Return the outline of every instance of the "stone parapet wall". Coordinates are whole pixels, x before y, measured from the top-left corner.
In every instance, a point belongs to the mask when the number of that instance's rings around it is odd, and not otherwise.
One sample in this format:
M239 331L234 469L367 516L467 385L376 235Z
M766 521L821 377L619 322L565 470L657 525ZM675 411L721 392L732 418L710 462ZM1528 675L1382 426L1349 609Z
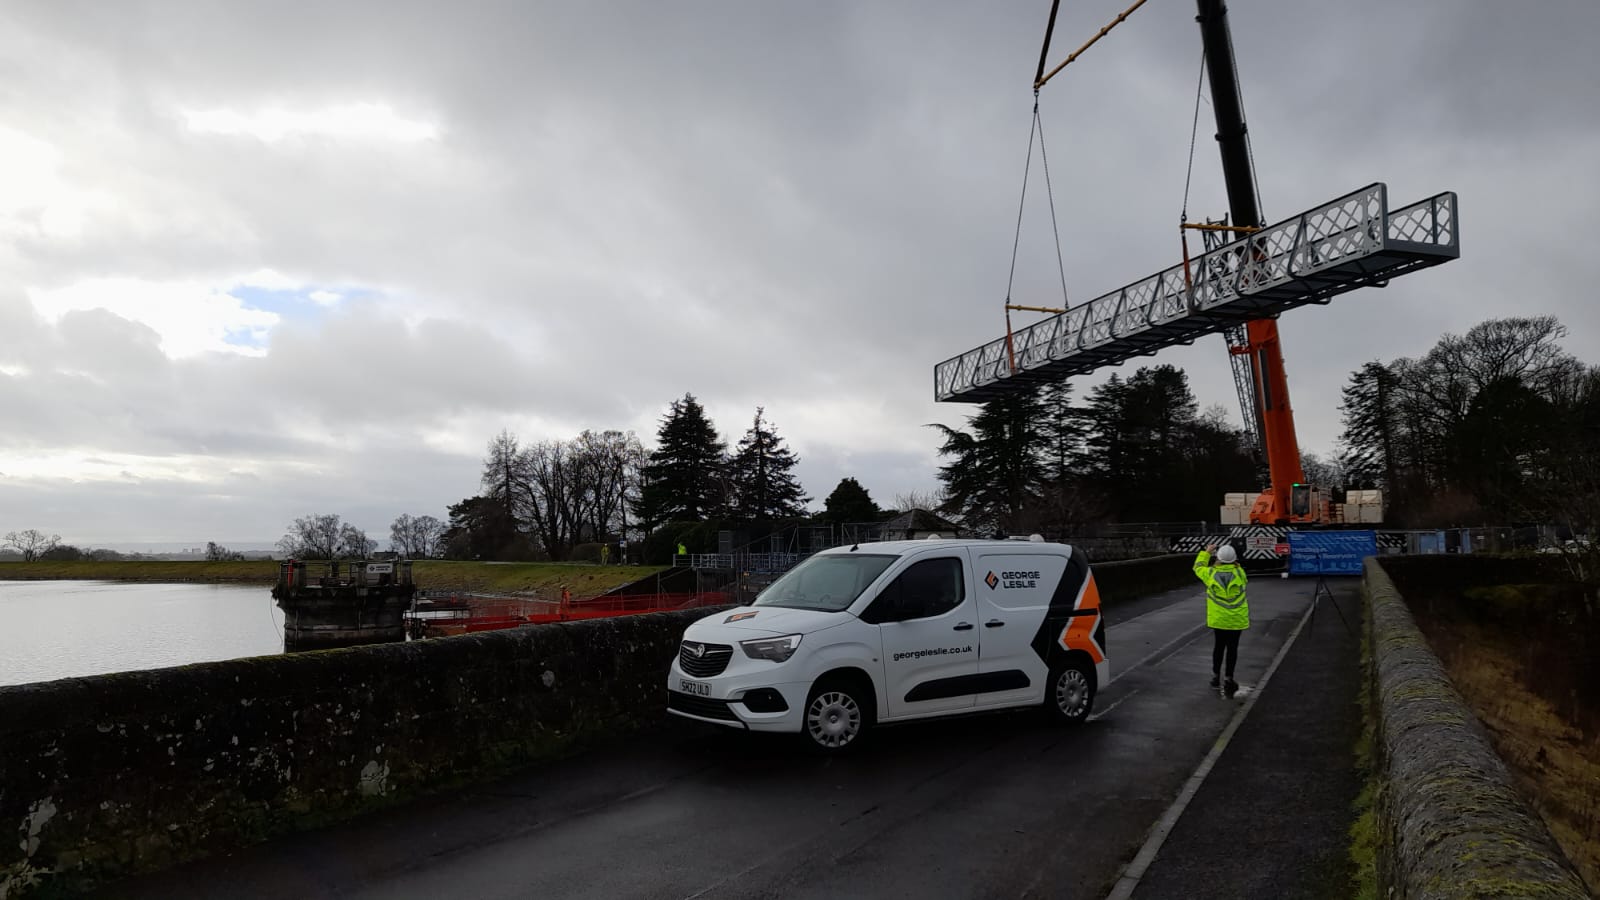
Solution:
M1591 895L1540 819L1517 794L1510 773L1422 635L1383 564L1368 557L1363 578L1368 615L1371 691L1378 785L1378 871L1380 894L1402 900L1528 896L1581 900Z
M1113 605L1119 600L1135 598L1187 586L1194 586L1198 592L1201 587L1193 572L1194 554L1169 554L1145 559L1091 563L1096 583L1103 602Z
M254 658L0 688L0 833L15 836L0 842L0 900L41 893L70 893L122 875L155 869L298 829L324 824L454 784L485 780L513 768L570 754L591 741L658 728L666 721L666 675L685 626L720 607L528 627L449 638ZM1191 556L1175 555L1094 566L1101 597L1108 604L1192 583Z
M114 876L157 868L294 829L335 821L389 802L566 754L592 740L659 726L665 718L665 677L686 625L717 609L698 609L506 630L452 638L237 660L0 688L0 829L17 837L0 841L0 900L80 889Z

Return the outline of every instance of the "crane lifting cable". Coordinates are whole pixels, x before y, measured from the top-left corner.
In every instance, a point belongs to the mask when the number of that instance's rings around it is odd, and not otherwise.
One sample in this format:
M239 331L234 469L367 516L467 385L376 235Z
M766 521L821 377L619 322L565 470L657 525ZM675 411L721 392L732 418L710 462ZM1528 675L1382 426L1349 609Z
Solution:
M1227 224L1226 218L1221 222L1191 223L1188 218L1188 204L1190 195L1200 108L1206 71L1206 56L1203 48L1202 50L1192 124L1183 197L1180 213L1180 236L1186 287L1192 290L1193 280L1190 268L1191 258L1187 241L1187 231L1192 230L1230 234L1248 234L1258 232L1259 228L1248 226L1235 226Z
M1032 149L1035 136L1038 140L1058 264L1063 306L1070 302L1065 280L1064 259L1061 247L1058 218L1054 201L1042 120L1040 114L1037 93L1035 98L1022 186L1005 298L1005 312L1010 367L1015 371L1014 354L1009 354L1010 336L1012 332L1010 314L1013 309L1052 313L1061 313L1062 309L1012 304L1012 293L1017 260L1019 255L1021 227L1026 204L1028 182L1031 169Z
M1039 87L1046 78L1044 72L1059 6L1061 0L1053 0L1042 46L1035 81L1033 109L1011 260L1004 303L1008 362L1014 374L1016 368L1010 313L1013 309L1058 314L1062 309L1012 304L1012 294L1016 266L1020 245L1020 235L1027 194L1034 140L1036 135L1038 140L1057 258L1064 307L1070 302L1067 290L1057 214L1054 202L1046 145L1039 104Z
M1014 375L1017 370L1010 313L1013 309L1053 314L1061 314L1069 303L1060 238L1039 104L1039 93L1044 84L1080 56L1147 1L1137 0L1051 71L1045 72L1052 37L1061 0L1053 0L1042 45L1034 82L1034 105L1012 256L1005 300L1006 347L1008 364ZM1011 296L1020 241L1022 218L1026 203L1028 180L1031 168L1032 150L1035 134L1038 138L1062 291L1063 308L1014 305Z
M1251 506L1236 508L1238 523L1276 527L1327 524L1338 519L1328 500L1304 480L1276 317L1283 312L1371 286L1384 286L1394 277L1460 258L1457 195L1447 191L1406 206L1391 206L1387 186L1378 181L1273 224L1261 215L1259 185L1246 125L1225 0L1196 0L1203 53L1197 99L1208 81L1228 206L1228 219L1198 223L1185 222L1191 178L1186 178L1180 236L1199 229L1207 249L1193 263L1162 270L1012 333L1009 322L1011 281L1007 289L1007 334L934 365L934 398L942 402L990 402L1226 331L1244 412L1255 410L1270 482ZM1042 72L1050 41L1047 35L1035 81L1035 105L1023 191L1025 200L1034 134L1045 157L1038 107L1039 88L1144 3L1139 0L1053 71ZM1198 99L1189 155L1191 175L1199 118ZM1013 278L1023 211L1019 208L1018 233L1013 250Z

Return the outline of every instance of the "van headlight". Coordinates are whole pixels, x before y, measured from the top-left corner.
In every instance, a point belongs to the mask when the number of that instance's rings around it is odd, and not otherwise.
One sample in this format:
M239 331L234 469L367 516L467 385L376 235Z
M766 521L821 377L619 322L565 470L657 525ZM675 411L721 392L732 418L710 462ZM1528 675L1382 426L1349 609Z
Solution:
M802 635L795 634L782 637L743 641L739 644L748 658L755 659L763 659L781 663L790 658L799 646Z

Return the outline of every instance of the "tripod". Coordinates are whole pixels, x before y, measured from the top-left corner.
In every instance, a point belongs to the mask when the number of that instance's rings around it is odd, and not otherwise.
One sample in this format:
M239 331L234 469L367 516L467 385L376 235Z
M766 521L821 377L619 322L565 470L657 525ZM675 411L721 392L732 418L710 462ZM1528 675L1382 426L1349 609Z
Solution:
M1326 597L1332 605L1348 632L1353 638L1355 634L1330 588L1327 584L1323 573L1319 571L1317 582L1314 589L1312 608L1310 618L1310 626L1314 629L1316 618L1316 612L1322 598Z

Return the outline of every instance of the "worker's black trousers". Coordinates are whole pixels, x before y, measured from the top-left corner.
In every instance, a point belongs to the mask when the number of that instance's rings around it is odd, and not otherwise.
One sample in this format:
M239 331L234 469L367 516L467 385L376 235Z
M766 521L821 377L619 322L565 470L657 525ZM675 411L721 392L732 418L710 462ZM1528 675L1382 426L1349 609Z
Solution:
M1213 671L1214 675L1220 672L1225 664L1226 668L1225 673L1226 677L1231 680L1234 675L1238 652L1238 645L1242 630L1213 628L1214 637L1213 660Z

